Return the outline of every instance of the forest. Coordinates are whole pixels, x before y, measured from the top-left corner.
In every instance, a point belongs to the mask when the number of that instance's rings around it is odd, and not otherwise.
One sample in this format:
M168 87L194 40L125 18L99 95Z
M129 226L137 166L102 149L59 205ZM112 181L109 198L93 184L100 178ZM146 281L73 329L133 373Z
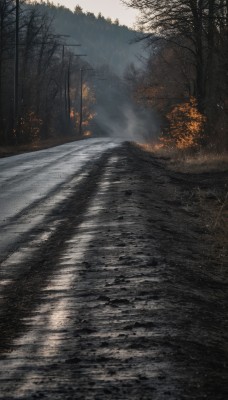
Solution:
M132 70L131 78L135 94L137 98L158 112L161 118L162 131L160 145L182 149L193 149L201 146L221 152L227 150L228 144L228 39L228 2L223 0L180 0L174 1L158 0L127 0L123 2L129 6L140 10L141 14L140 25L145 34L146 39L151 50L151 54L145 71L139 74Z
M228 3L224 0L180 0L174 1L124 0L123 3L140 11L140 18L137 32L119 24L118 20L113 21L109 18L104 18L100 12L97 16L90 12L85 12L77 4L73 12L63 6L55 6L51 3L8 0L1 0L0 5L0 145L16 145L24 143L31 143L57 137L62 138L109 134L109 132L124 138L129 125L138 134L133 136L151 141L156 139L158 148L172 148L193 151L200 148L222 152L228 149L228 73Z
M63 6L56 7L52 3L5 0L1 0L0 5L0 145L15 145L40 141L52 138L78 137L92 133L87 129L95 115L96 96L100 99L101 104L105 104L105 100L114 87L122 85L121 78L127 64L137 60L137 53L141 45L134 42L136 33L124 26L120 26L118 20L105 19L101 13L97 16L91 13L84 13L80 7L76 6L73 12ZM96 130L96 124L93 120L93 134Z

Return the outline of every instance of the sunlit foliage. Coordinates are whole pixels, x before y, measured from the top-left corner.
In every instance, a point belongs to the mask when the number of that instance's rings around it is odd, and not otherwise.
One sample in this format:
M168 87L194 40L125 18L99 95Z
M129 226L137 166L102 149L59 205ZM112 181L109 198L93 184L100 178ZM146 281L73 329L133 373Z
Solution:
M227 133L228 119L227 105L228 91L228 76L227 72L228 60L228 1L218 0L203 1L179 0L174 1L170 0L122 0L122 2L140 11L140 26L146 34L147 43L151 50L151 55L146 66L145 75L141 83L150 90L143 92L143 97L151 103L151 108L155 108L159 113L163 130L166 123L166 116L175 105L184 102L192 96L197 99L198 111L206 116L204 143L206 147L221 152L228 149L228 137ZM177 143L179 147L195 146L198 127L194 126L189 130L190 134L187 142L184 138ZM182 111L176 108L176 114ZM170 119L174 119L173 113Z
M92 132L88 129L96 114L95 113L93 109L93 105L94 105L96 100L94 91L93 90L87 83L83 83L82 94L82 101L83 105L82 110L82 127L83 135L86 136L91 136ZM80 116L80 112L76 111L75 110L76 126L79 126Z
M182 150L185 149L196 148L199 144L202 137L202 133L205 121L206 121L205 117L198 111L197 106L197 102L195 98L191 97L189 101L187 102L176 105L167 116L169 123L169 128L168 135L161 138L161 142L166 146L175 147Z

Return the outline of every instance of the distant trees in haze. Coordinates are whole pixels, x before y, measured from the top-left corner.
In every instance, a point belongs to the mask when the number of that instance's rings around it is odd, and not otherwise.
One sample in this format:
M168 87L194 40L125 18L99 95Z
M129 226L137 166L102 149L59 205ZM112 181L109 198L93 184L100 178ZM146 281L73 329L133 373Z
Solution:
M47 14L39 12L36 7L28 7L20 1L19 26L19 40L18 51L19 57L18 76L18 113L16 118L14 114L15 92L15 59L16 45L15 2L11 0L1 0L0 7L0 143L10 144L31 142L38 137L42 139L49 137L53 131L60 132L67 118L66 107L62 106L64 102L64 91L66 87L65 76L66 65L71 54L66 54L65 60L62 57L62 44L59 37L54 34L52 22Z
M8 144L25 143L56 136L76 135L78 131L78 116L80 105L80 68L88 68L91 59L96 65L109 64L120 70L124 68L124 55L129 54L134 57L133 51L128 49L130 40L135 34L126 27L120 27L118 21L107 20L100 13L97 17L92 13L84 13L81 7L76 6L74 13L62 6L56 7L50 3L20 1L19 28L19 41L18 52L19 56L18 107L18 114L15 122L14 113L15 99L16 9L16 0L0 0L0 144ZM84 74L83 90L84 102L84 115L91 119L95 99L92 80L87 79L89 74ZM67 43L82 43L82 48L67 47ZM75 57L75 53L88 53L87 59ZM89 121L84 121L86 128Z
M185 103L192 98L196 98L197 110L205 117L204 142L222 148L228 148L228 135L227 131L228 119L228 2L224 0L179 0L175 1L157 0L125 0L130 7L139 9L141 13L140 25L144 27L145 36L151 45L152 53L145 73L138 82L137 89L138 96L150 102L152 106L157 108L168 125L167 114L179 104Z
M40 9L48 12L53 21L56 31L70 35L71 40L81 43L86 54L88 54L88 60L92 62L95 67L99 67L106 64L117 74L120 75L124 73L127 64L138 62L137 57L142 51L142 45L139 43L135 43L136 32L126 26L121 25L118 20L113 21L109 18L105 18L101 12L96 16L94 13L88 12L84 12L80 6L76 6L74 13L62 6L56 7L50 4L49 5L41 4Z

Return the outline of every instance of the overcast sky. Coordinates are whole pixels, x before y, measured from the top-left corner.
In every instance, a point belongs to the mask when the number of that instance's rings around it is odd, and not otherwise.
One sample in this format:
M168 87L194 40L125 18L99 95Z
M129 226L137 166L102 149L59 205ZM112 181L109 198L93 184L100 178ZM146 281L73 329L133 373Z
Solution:
M83 11L91 11L97 15L100 11L103 16L112 18L113 20L118 18L121 24L126 25L132 27L135 22L137 13L136 11L127 7L122 4L120 0L53 0L53 3L58 4L64 5L64 6L73 10L78 3L83 9Z

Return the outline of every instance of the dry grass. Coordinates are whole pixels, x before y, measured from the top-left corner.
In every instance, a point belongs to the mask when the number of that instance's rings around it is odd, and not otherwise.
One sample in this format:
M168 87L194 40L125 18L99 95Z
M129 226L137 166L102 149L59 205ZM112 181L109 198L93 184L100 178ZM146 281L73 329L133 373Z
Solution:
M189 194L189 198L190 206L195 203L199 209L202 223L208 230L214 238L214 242L219 245L219 256L222 266L227 262L228 236L228 179L224 173L228 170L228 153L218 154L201 151L193 155L175 150L171 149L164 149L152 144L139 144L138 146L145 151L152 153L156 157L164 159L167 168L174 173L181 173L186 174L186 183L189 176L194 176L195 186L190 189ZM203 179L205 185L201 185ZM205 184L205 178L207 183Z
M173 170L177 172L190 173L200 173L209 172L224 171L228 171L228 153L226 152L219 154L210 152L200 151L194 154L192 154L174 149L170 149L164 148L158 145L148 144L139 144L140 148L146 151L153 153L155 156L162 157L169 159L169 167Z
M19 154L41 150L45 149L72 142L83 139L84 138L63 137L61 138L53 138L28 144L21 145L15 146L0 146L0 158Z
M224 171L228 171L228 153L217 154L213 153L206 153L200 152L196 154L191 156L186 155L182 158L175 158L170 161L170 167L176 171L180 171L184 173L199 173Z
M201 219L203 223L207 228L214 240L211 244L211 253L217 254L218 260L220 262L221 268L220 272L224 272L227 268L228 256L228 198L228 192L221 194L215 199L210 199L210 193L208 198L208 191L200 191L199 196L199 201L201 212Z

